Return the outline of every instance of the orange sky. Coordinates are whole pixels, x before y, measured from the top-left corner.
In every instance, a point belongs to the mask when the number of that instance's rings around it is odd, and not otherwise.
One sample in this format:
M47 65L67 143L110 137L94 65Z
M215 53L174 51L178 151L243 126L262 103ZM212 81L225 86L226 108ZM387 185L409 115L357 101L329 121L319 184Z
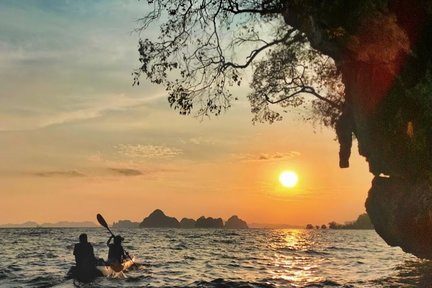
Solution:
M313 127L293 116L287 116L283 122L270 125L252 125L249 104L244 100L248 92L246 86L233 91L240 99L228 113L217 118L201 121L192 117L181 117L169 108L161 87L145 85L132 87L131 71L138 66L136 47L138 35L128 33L134 28L134 20L143 14L139 1L121 2L111 1L92 3L57 1L55 5L37 1L24 5L17 2L0 2L0 88L0 198L1 224L29 221L46 222L95 220L96 213L102 213L109 222L125 219L140 221L157 207L171 216L197 218L203 215L227 218L235 213L250 223L323 224L333 220L340 222L354 219L365 210L364 204L372 177L363 158L358 157L355 144L350 169L338 169L338 148L334 131ZM278 174L286 169L295 170L299 175L299 185L292 189L283 188L278 181Z

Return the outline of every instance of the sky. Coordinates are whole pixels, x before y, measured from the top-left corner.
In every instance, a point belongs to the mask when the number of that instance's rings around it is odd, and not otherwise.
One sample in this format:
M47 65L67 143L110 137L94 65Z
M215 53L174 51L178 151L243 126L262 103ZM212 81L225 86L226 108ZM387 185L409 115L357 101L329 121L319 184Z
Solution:
M141 86L133 86L132 71L139 67L137 46L139 37L146 38L146 31L140 35L132 31L138 26L136 20L147 12L142 1L78 1L58 0L44 1L28 0L24 1L2 0L0 6L0 224L25 222L96 221L95 216L100 213L110 222L125 219L140 221L155 209L161 208L168 216L196 218L203 216L228 218L234 214L250 223L262 223L304 225L309 223L322 225L332 221L343 222L354 219L365 211L364 204L372 178L365 160L359 154L354 143L350 169L339 169L338 164L338 145L334 131L303 122L295 113L285 116L284 121L273 124L252 124L252 116L247 98L248 84L232 90L240 99L224 115L202 120L189 116L181 116L170 109L163 87L152 85L141 79ZM293 188L283 188L277 177L284 170L293 170L299 175L299 184Z

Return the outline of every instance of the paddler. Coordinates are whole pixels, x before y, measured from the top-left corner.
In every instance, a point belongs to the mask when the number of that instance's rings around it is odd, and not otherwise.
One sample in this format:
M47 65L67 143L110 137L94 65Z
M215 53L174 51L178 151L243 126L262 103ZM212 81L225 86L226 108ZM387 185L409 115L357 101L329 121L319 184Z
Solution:
M108 240L107 242L107 246L109 247L108 257L108 261L106 261L110 264L120 264L124 261L123 260L127 258L127 256L121 244L124 239L124 238L119 235L114 236L113 234ZM112 239L114 239L114 243L110 243Z
M79 237L79 243L75 244L73 253L75 257L76 264L75 277L82 281L85 280L89 280L94 277L99 275L99 273L96 269L97 258L95 258L93 246L88 241L87 234L83 233Z

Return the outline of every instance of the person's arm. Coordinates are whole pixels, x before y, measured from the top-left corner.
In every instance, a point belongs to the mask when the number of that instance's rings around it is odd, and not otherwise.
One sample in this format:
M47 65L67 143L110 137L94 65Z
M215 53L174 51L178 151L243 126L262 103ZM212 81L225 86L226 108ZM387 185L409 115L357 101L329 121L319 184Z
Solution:
M127 257L126 253L123 247L121 247L122 256L122 260L125 260Z

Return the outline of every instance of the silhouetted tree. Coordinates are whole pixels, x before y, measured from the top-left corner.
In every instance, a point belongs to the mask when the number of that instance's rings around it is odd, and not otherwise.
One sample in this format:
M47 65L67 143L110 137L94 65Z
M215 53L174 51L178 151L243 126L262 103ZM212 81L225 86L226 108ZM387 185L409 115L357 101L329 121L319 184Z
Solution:
M340 224L339 224L334 221L333 221L329 223L329 229L338 229L340 228Z
M152 82L164 85L169 93L168 100L171 106L182 114L188 114L195 110L198 116L218 115L231 106L231 102L236 99L229 90L229 86L242 84L242 70L253 66L255 70L251 84L252 92L248 95L255 121L266 121L271 122L282 119L281 113L270 109L270 104L278 104L283 108L312 105L314 113L305 117L319 119L324 125L334 125L341 112L344 92L340 74L331 58L310 47L305 34L283 23L283 14L286 9L284 2L272 1L216 1L150 0L152 11L140 20L139 32L159 20L163 21L158 39L140 39L139 48L141 67L134 72L135 83L139 85L139 77L143 74ZM241 48L243 53L237 53ZM267 28L262 28L263 23Z
M169 104L183 115L193 112L200 117L220 114L231 106L236 97L231 94L229 87L243 84L242 70L252 67L251 92L248 96L254 121L272 122L282 120L282 112L305 106L312 108L303 117L334 127L340 144L339 165L343 168L348 167L353 136L358 140L360 154L367 158L370 171L375 177L365 206L378 232L388 243L401 245L404 249L432 259L432 237L415 237L420 232L432 236L432 222L428 220L432 210L432 200L423 201L432 193L432 99L432 0L308 0L204 0L196 1L174 0L146 0L150 10L140 21L137 31L148 29L152 24L161 27L156 39L143 39L139 41L140 66L134 73L135 84L139 84L141 74L154 83L164 85L167 91ZM406 228L406 223L417 223L411 230ZM389 197L383 197L385 191L392 191ZM412 195L412 201L406 201Z
M344 224L339 224L333 221L329 223L329 228L332 229L372 229L374 228L367 213L366 213L359 215L356 221L351 221Z
M307 224L306 227L306 229L314 229L314 226L311 224Z

